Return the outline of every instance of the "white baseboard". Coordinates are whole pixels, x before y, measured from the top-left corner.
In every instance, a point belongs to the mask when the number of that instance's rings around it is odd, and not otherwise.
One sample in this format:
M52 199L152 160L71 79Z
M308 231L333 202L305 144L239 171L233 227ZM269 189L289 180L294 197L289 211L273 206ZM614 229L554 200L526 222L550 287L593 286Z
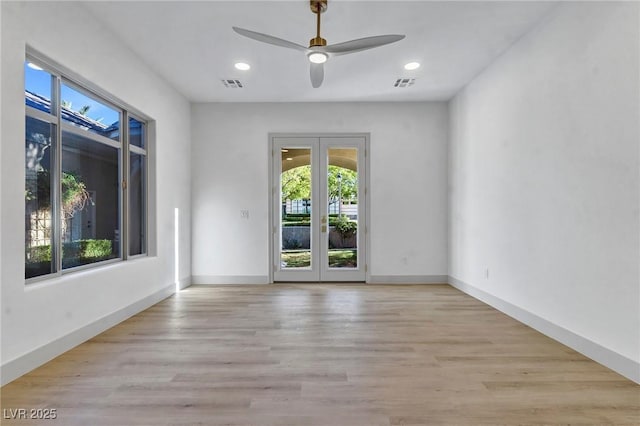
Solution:
M175 285L170 285L134 303L105 316L62 337L33 350L19 357L5 363L1 365L0 379L1 387L51 360L67 351L92 338L138 313L158 303L175 293Z
M371 284L448 284L448 275L371 275L366 283Z
M178 287L181 291L182 290L192 285L192 277L190 276L187 277L185 277L179 280Z
M247 284L269 284L269 277L265 275L238 276L234 275L194 275L191 280L192 284L203 285L207 285L232 284L236 285Z
M448 275L372 275L367 283L374 284L448 284ZM269 284L270 282L268 275L239 276L229 275L194 275L191 280L191 284L203 285L212 284L210 285L231 284L235 285L242 284Z
M462 281L454 277L449 276L449 284L461 291L485 303L563 344L586 356L635 382L640 384L640 363L619 354L590 340L585 338L532 313Z

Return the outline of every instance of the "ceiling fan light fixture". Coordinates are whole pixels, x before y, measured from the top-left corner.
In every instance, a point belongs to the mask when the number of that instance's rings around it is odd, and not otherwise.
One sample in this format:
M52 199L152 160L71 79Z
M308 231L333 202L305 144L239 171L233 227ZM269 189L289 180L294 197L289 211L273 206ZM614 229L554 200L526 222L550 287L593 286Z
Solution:
M419 68L420 67L420 63L416 62L411 62L404 65L404 67L405 70L415 70Z
M251 68L249 64L242 62L237 62L239 63L235 63L234 66L235 68L242 71L246 71L250 69Z
M308 54L308 58L310 62L318 64L321 64L326 62L328 58L328 55L322 52L312 52Z

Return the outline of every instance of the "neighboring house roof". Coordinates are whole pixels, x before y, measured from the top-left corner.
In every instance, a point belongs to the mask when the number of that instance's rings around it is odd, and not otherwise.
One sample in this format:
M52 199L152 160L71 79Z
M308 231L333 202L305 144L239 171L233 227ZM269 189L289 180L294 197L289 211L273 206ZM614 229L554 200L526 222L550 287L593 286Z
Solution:
M120 122L116 121L109 125L105 124L64 106L61 106L62 119L66 122L113 140L117 140L120 132ZM44 97L35 93L25 90L25 104L30 107L47 113L51 113L51 101ZM131 137L137 136L141 134L142 123L137 120L132 119L129 123L129 131Z
M63 120L77 126L94 132L106 137L111 138L113 131L119 131L119 122L117 121L110 126L95 120L69 108L62 106L61 109ZM35 93L25 90L25 101L26 105L35 109L48 113L51 111L51 103L49 99Z

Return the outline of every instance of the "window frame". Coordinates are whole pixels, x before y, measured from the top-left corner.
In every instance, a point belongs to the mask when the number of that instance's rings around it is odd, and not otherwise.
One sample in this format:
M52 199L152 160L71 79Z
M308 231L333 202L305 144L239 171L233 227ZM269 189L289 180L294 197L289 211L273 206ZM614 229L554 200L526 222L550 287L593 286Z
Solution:
M150 247L149 223L151 222L149 205L150 195L150 150L152 146L152 139L149 134L149 128L152 122L151 118L59 64L27 46L25 50L24 64L32 63L40 67L51 76L51 86L50 113L25 105L25 129L27 116L48 123L55 127L55 143L51 147L51 219L52 223L51 236L51 255L53 272L28 278L25 271L25 285L111 264L149 257ZM67 132L90 139L95 142L118 149L118 199L119 253L118 257L63 269L62 264L62 233L60 200L62 192L62 172L63 132ZM61 93L63 84L108 107L116 110L119 114L120 124L118 141L88 130L84 130L67 122L62 119ZM144 184L142 197L144 225L142 253L134 255L129 254L130 248L128 231L130 214L129 207L130 192L128 186L130 177L129 162L130 152L143 156L145 165L143 173ZM141 123L144 128L144 148L129 145L129 117L133 118ZM27 90L25 81L22 86Z
M125 230L127 238L126 253L128 259L136 259L148 256L149 248L149 158L149 135L149 122L138 115L127 110L125 116L127 130L126 135L128 151L126 156L123 152L123 157L126 157L126 163L127 183L127 192L131 180L130 157L131 152L144 158L144 168L143 181L144 183L143 192L144 190L142 215L144 219L144 240L142 244L142 253L130 255L129 226L131 211L129 208L130 194L128 191L125 202L127 206L127 225ZM129 140L130 134L130 118L140 122L144 129L143 137L144 143L144 148L139 147L131 144Z

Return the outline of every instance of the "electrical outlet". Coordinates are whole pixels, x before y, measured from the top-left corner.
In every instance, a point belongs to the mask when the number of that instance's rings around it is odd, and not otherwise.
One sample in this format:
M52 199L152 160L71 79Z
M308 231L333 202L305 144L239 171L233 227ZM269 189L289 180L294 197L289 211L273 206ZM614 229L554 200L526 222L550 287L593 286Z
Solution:
M240 210L241 218L244 219L249 219L249 210Z

